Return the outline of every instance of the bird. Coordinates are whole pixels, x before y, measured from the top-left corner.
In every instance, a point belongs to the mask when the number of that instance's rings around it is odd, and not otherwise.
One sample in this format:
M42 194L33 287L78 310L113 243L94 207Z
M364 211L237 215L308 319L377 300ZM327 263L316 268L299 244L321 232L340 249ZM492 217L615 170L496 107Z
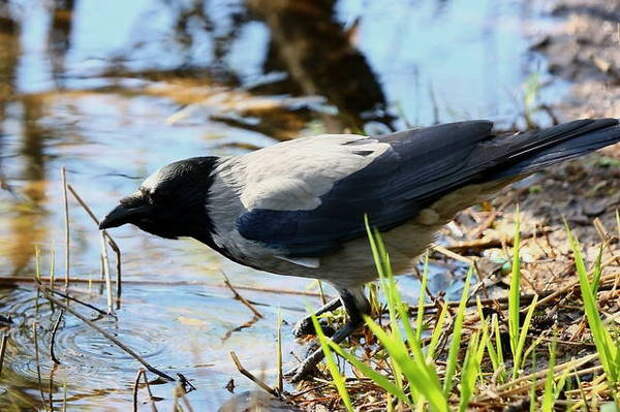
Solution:
M135 192L121 199L119 203L100 223L100 230L132 223L143 231L165 238L193 237L234 262L270 273L322 280L334 287L340 297L317 310L318 315L344 306L349 319L331 338L340 343L362 325L364 315L369 313L369 304L362 287L378 278L368 241L365 220L381 232L395 274L407 273L415 259L427 249L442 226L450 222L459 211L488 199L506 186L550 166L577 157L620 141L620 124L615 118L577 120L542 129L513 133L496 131L493 122L485 120L456 122L373 136L357 134L328 134L296 138L241 155L195 157L170 163L149 175ZM301 380L313 370L324 355L318 348L293 370L291 380ZM297 335L311 333L311 317L305 317L295 326Z

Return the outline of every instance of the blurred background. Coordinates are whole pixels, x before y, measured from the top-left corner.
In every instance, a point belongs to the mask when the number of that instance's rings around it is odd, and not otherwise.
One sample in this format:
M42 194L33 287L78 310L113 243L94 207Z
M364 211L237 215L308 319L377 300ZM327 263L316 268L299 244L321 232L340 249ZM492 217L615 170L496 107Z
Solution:
M37 263L43 275L64 276L64 225L60 168L66 167L68 180L100 217L122 196L133 191L144 177L170 161L194 156L238 154L302 135L348 131L375 134L416 126L479 118L493 119L503 130L553 122L546 111L531 112L532 98L542 105L557 102L567 93L567 83L548 74L546 60L529 47L555 24L542 3L524 0L131 0L0 0L0 277L0 312L13 320L5 327L10 339L0 383L0 409L37 407L50 401L60 409L65 391L68 407L83 410L128 410L137 363L77 320L67 315L55 340L61 366L53 367L47 349L42 349L38 376L32 325L36 318L41 348L47 348L55 314L48 305L37 306L32 286L10 280L32 277ZM163 241L129 227L112 231L123 253L125 288L117 320L105 318L98 321L156 366L185 374L199 390L188 395L197 410L211 410L233 395L225 387L233 377L236 392L254 385L238 375L227 353L236 350L244 366L274 379L276 314L281 307L284 319L285 352L298 348L290 336L290 325L305 312L306 305L318 306L318 297L283 293L281 289L314 292L317 286L308 281L261 274L227 261L193 240ZM96 227L74 200L70 201L71 277L98 279L100 270L100 239ZM222 286L222 270L234 284L276 291L244 290L243 295L254 301L265 317L247 326L254 316ZM461 268L454 266L433 279L432 288L458 294ZM96 303L104 303L97 285L82 284L77 292ZM163 408L170 406L172 384L153 388ZM415 278L404 278L405 292L415 299Z

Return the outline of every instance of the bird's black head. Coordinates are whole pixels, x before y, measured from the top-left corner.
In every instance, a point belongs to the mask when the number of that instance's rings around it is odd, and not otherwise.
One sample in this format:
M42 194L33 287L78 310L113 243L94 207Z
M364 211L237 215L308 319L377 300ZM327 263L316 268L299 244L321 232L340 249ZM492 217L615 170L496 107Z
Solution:
M206 209L208 191L213 179L212 174L217 158L213 157L197 157L171 163L155 172L145 180L136 192L120 200L120 204L107 215L100 224L100 230L119 226L129 223L133 224L145 231L166 238L175 239L180 236L190 236L202 240L205 236L209 236L210 222Z

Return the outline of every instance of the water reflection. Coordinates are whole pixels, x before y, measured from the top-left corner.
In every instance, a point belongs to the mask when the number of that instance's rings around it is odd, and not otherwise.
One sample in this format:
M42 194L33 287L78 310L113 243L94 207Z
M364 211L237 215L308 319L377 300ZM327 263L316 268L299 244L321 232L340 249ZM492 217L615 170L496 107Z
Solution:
M39 2L0 0L0 187L0 276L33 276L35 246L41 247L43 273L50 273L50 252L62 252L62 204L58 170L66 165L69 179L100 217L121 196L134 189L138 180L166 162L193 156L235 154L306 134L398 128L410 123L423 125L471 116L513 120L520 110L507 95L517 89L532 68L522 27L535 11L514 0L388 0L380 2L357 0L182 0L108 0L105 8L96 0L58 0ZM308 281L267 275L230 263L190 239L174 242L148 237L128 226L113 232L124 253L125 280L165 282L162 286L140 285L127 286L118 322L98 321L163 368L188 375L199 389L190 398L197 409L211 408L231 395L223 388L232 376L240 391L254 387L238 376L226 354L234 349L248 370L265 370L267 380L272 379L274 326L279 303L285 320L291 325L308 305L317 306L317 297L284 294L280 289L307 290ZM54 399L60 399L66 381L70 407L127 410L137 366L74 319L67 316L57 339L62 363L54 372ZM33 287L0 289L0 313L13 312L16 323L10 328L9 353L0 384L0 409L17 403L25 408L41 405L32 355ZM76 203L70 203L72 275L85 279L99 277L99 243L97 230ZM275 289L278 294L244 290L244 297L257 302L264 317L248 328L241 329L253 316L224 289L219 271L224 269L233 283ZM48 305L40 309L42 347L47 345L54 315ZM105 307L105 299L86 283L75 287L83 298ZM46 351L41 355L45 389L49 387L51 362ZM435 280L438 289L459 292L450 275ZM171 405L171 388L165 385L155 389L165 408ZM402 280L408 296L415 301L416 281L409 277ZM286 349L296 348L287 329L283 330ZM174 285L179 280L202 284Z
M20 275L25 268L30 264L35 253L35 247L44 240L47 227L42 222L45 215L42 207L46 201L46 183L45 156L44 151L47 132L41 125L44 107L42 98L37 96L24 96L21 100L23 111L23 139L19 153L22 160L22 169L20 176L22 181L20 189L22 200L12 204L11 235L12 249L9 253L12 261L13 275Z
M63 88L62 80L65 63L65 57L71 46L71 39L75 5L75 0L54 0L52 5L51 16L51 22L49 30L49 51L52 67L51 71L57 88Z
M380 85L362 53L355 48L340 24L335 21L335 0L324 0L312 2L301 2L293 0L248 0L248 6L263 19L269 28L271 36L267 56L264 65L265 71L283 69L289 74L290 79L303 94L325 96L329 102L338 109L338 115L324 118L327 131L338 133L347 128L357 131L363 131L365 122L369 120L379 120L389 125L393 118L385 112L387 108L384 94Z

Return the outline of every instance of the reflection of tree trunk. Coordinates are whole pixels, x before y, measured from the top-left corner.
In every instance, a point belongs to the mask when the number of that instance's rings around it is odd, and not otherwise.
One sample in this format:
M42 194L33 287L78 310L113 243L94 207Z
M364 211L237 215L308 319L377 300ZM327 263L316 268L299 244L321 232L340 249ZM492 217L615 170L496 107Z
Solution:
M24 161L22 177L25 181L23 192L28 201L16 205L11 221L12 235L10 240L12 245L11 256L15 275L23 269L32 261L35 246L43 240L45 232L44 226L41 222L42 218L40 207L46 198L45 190L46 186L45 176L44 147L45 130L40 126L39 122L43 115L43 102L40 96L26 96L22 98L23 104L23 141L20 153Z
M270 30L273 44L279 57L293 80L298 83L303 93L310 95L321 95L338 108L344 125L356 129L363 129L364 120L379 120L389 124L390 119L383 113L386 105L382 89L363 55L351 45L341 26L333 21L333 7L336 0L301 1L297 0L247 0L249 7L265 21Z
M12 19L9 7L8 1L4 0L0 0L0 153L2 152L3 146L2 138L3 134L3 129L7 106L10 101L14 100L15 94L15 81L18 58L20 52L19 39L19 27L16 21ZM0 155L0 190L7 188L2 166L2 158Z
M18 58L20 52L19 43L19 25L12 19L9 8L8 2L0 0L0 128L5 115L6 104L14 98L15 90L15 76Z
M54 0L52 14L50 30L48 38L49 48L52 64L52 74L58 86L64 69L65 58L70 46L71 35L73 24L73 14L75 7L75 0Z

